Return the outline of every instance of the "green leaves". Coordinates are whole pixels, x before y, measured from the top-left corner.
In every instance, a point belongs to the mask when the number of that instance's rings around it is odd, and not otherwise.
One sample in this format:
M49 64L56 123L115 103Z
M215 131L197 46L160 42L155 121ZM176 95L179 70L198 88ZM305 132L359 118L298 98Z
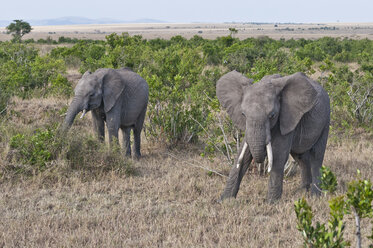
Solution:
M320 186L322 190L326 193L326 192L333 193L335 192L338 184L337 181L336 177L332 172L329 167L323 166L322 166L320 170Z
M42 56L38 55L38 50L31 46L18 43L14 44L9 42L0 43L0 92L1 96L0 101L0 111L2 111L6 106L10 97L14 95L24 98L32 96L37 90L39 95L45 96L59 91L55 89L56 83L60 85L63 84L64 90L59 92L58 97L69 97L71 90L71 84L61 75L65 74L66 70L65 64L63 60L55 58L49 55Z
M13 23L10 24L6 27L7 31L8 34L12 34L14 43L15 42L20 42L22 37L23 36L28 33L31 32L32 29L29 23L25 21L21 20L14 20Z
M52 160L56 152L60 147L62 142L55 139L55 134L56 130L52 129L36 129L33 134L17 134L12 137L10 141L10 148L16 151L14 152L19 154L16 155L16 160L25 164L35 165L41 172L45 167L47 162Z
M343 197L338 197L328 202L331 210L330 214L331 216L328 221L328 225L327 227L323 224L316 222L316 226L313 226L312 223L313 215L311 207L308 205L307 201L303 198L296 201L294 206L297 219L297 228L302 234L304 242L304 247L334 247L336 248L349 246L349 242L343 240L343 235L345 226L343 222L343 208L344 204Z
M349 209L353 211L361 218L369 217L372 218L373 216L373 210L372 206L373 196L373 191L372 184L370 180L365 180L361 179L361 175L359 169L357 172L357 180L351 181L348 185L348 189L346 194L347 198L347 204Z
M371 181L361 179L360 171L358 170L357 180L353 180L348 185L348 189L345 195L341 195L333 198L329 201L330 215L327 228L324 223L323 225L316 221L316 227L312 225L313 214L311 208L304 198L300 199L296 201L294 207L297 219L297 228L302 234L305 247L344 247L350 245L349 241L344 241L343 236L345 225L343 221L344 214L349 213L353 211L355 215L357 247L361 247L360 226L360 219L368 217L373 219L373 211L372 207L373 195L373 190ZM331 176L330 170L323 166L322 171L326 186L329 187L326 182L335 182L335 175ZM373 239L373 229L372 231L372 235L367 238Z

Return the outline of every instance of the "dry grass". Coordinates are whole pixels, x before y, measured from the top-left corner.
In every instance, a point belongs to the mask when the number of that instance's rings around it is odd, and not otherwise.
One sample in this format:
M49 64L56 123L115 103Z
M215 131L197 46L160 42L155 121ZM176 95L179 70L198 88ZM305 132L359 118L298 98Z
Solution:
M196 35L209 39L213 39L230 34L229 28L236 28L239 32L233 36L241 39L245 39L251 37L258 38L256 37L267 36L275 39L279 39L283 38L288 39L292 38L297 39L303 38L308 39L317 39L325 36L334 37L344 37L354 39L362 39L364 38L373 39L373 23L321 23L287 24L277 24L229 23L191 23L187 24L177 23L138 23L134 24L110 24L88 25L34 26L32 32L24 36L24 39L28 39L33 38L34 40L43 39L50 37L57 40L60 36L82 39L99 39L104 40L107 35L113 33L119 33L127 32L131 35L141 35L146 39L151 39L160 38L169 39L174 36L180 35L188 39ZM5 26L0 29L0 41L8 40L12 39L10 35L5 34Z
M199 156L199 147L191 146L178 147L171 151L145 140L142 147L143 159L131 162L136 172L132 177L114 170L96 172L75 170L68 174L58 174L66 165L66 161L54 161L56 170L26 178L18 177L0 179L0 247L302 247L302 236L296 229L296 222L293 207L294 201L306 194L298 190L300 175L285 180L283 198L277 203L272 205L265 202L267 179L252 172L244 178L237 199L218 204L216 202L225 185L226 178L207 171L197 166L210 168L227 175L230 168L224 163L225 159L217 157L213 162ZM329 143L324 164L330 166L337 176L339 183L338 194L345 191L347 182L354 178L358 167L366 178L373 178L372 137L362 134L352 138L332 139ZM47 114L46 108L57 110L66 105L66 101L53 99L39 100L27 100L14 99L13 114L8 120L9 126L25 127L30 126L37 127L51 120L62 121L62 116ZM324 222L328 215L327 196L316 199L305 195L316 212L315 219ZM346 238L354 242L353 227L353 220L350 215L347 219ZM88 130L89 120L82 120L74 126L76 130ZM3 139L0 164L4 163L6 146ZM369 223L363 222L364 231L363 236L367 237ZM50 173L57 173L51 177Z

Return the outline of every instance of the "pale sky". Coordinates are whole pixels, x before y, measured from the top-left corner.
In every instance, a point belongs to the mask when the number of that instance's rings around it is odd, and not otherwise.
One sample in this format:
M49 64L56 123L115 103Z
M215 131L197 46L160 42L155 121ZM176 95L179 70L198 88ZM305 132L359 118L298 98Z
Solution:
M251 0L173 0L133 0L131 1L109 0L14 0L1 0L1 5L0 20L12 20L16 19L31 20L50 19L69 16L73 16L84 17L93 19L104 18L117 19L127 21L131 21L139 19L156 19L171 22L187 23L194 22L277 22L283 23L288 22L306 23L315 22L373 22L373 0Z

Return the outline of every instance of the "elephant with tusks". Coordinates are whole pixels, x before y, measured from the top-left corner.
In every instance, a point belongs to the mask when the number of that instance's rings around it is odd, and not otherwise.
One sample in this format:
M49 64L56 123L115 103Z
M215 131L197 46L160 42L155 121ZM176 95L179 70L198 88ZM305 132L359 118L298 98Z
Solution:
M272 202L280 198L283 190L284 167L290 154L299 165L301 170L302 186L316 195L320 194L319 185L320 181L319 177L327 142L330 119L330 105L329 96L319 83L315 82L302 73L297 73L284 77L277 74L263 77L259 82L253 84L253 80L249 79L237 71L232 71L222 76L217 82L216 93L222 107L226 109L234 124L240 129L246 132L239 150L235 163L232 167L223 193L220 197L220 201L230 197L236 197L243 176L252 160L261 164L267 156L270 175L268 187L267 199Z

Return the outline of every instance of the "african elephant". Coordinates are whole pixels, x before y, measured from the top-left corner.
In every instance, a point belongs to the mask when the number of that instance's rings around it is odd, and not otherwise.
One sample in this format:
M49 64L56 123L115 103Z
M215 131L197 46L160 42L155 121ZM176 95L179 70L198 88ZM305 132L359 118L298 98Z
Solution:
M114 69L103 68L97 70L93 73L87 71L82 77L75 88L75 95L69 107L65 118L63 127L66 130L71 126L76 116L79 112L83 111L81 118L91 109L94 128L100 140L104 140L105 131L104 122L106 122L109 136L109 141L112 142L113 137L118 138L118 132L119 128L122 130L124 139L123 143L126 149L126 155L131 157L130 136L131 129L133 129L135 154L138 159L141 155L140 150L140 136L143 125L148 102L148 84L143 78L128 68Z
M217 83L216 94L222 106L226 109L234 124L240 129L245 131L245 135L235 162L231 169L225 189L221 196L220 201L230 197L236 197L243 176L252 160L258 163L263 162L267 152L270 174L267 197L271 203L281 197L283 188L284 166L290 154L299 164L301 168L302 186L316 195L319 195L320 172L326 147L329 129L330 117L330 103L328 95L321 85L312 80L302 73L296 73L292 75L283 77L277 74L263 77L260 81L254 84L252 80L235 71L231 71L220 78Z

